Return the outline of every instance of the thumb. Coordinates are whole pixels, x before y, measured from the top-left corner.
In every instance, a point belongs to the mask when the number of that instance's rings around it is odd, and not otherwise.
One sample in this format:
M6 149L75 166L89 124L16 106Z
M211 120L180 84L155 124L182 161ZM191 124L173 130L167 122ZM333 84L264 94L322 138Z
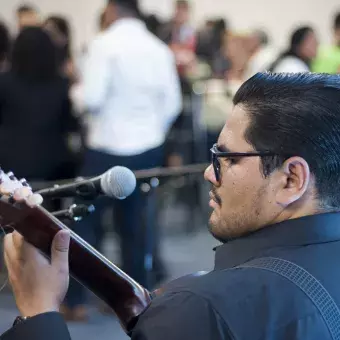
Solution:
M70 239L70 232L66 230L62 230L56 234L52 243L51 258L51 263L53 267L57 267L55 268L60 271L67 272L68 274L69 266L68 262Z

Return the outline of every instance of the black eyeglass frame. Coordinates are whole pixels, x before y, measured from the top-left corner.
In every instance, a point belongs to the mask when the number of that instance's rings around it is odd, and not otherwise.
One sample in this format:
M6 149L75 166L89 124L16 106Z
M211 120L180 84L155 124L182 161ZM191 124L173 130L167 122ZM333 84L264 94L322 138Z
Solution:
M246 152L242 153L238 152L227 152L219 151L218 149L218 145L214 144L212 148L210 150L212 157L212 164L214 169L215 177L218 183L220 180L220 163L218 159L219 158L224 158L243 157L259 157L272 156L276 156L279 154L268 151L256 152Z

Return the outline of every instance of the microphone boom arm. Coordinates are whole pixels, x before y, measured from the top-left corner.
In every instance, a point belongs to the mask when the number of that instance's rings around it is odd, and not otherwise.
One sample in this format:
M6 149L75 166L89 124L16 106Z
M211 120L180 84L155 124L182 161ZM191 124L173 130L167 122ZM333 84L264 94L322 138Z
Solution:
M52 198L58 197L59 198L68 197L72 197L76 196L86 200L94 200L97 196L97 190L94 183L89 181L79 182L78 186L73 184L75 183L70 184L60 185L56 185L55 184L53 188L43 189L36 192L45 198L51 197Z

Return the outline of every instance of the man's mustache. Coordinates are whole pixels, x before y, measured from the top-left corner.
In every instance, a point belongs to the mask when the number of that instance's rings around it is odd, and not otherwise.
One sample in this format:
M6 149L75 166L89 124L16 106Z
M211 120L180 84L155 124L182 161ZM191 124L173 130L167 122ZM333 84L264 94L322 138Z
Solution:
M222 201L219 195L217 194L216 189L214 186L211 191L213 196L213 200L220 206L222 205Z

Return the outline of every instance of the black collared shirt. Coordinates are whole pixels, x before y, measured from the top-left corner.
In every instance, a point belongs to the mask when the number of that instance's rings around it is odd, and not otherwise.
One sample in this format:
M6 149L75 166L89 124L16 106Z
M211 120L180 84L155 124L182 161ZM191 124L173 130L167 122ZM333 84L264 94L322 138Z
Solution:
M253 259L263 257L275 257L290 261L304 268L320 281L340 307L340 213L310 216L285 222L265 228L248 236L225 244L216 250L215 267L213 271L204 275L181 278L168 285L163 295L155 299L149 308L140 319L132 336L132 340L156 340L213 339L258 340L262 339L279 340L287 339L292 340L326 340L332 338L318 310L308 297L294 284L277 274L267 271L253 268L231 269Z

